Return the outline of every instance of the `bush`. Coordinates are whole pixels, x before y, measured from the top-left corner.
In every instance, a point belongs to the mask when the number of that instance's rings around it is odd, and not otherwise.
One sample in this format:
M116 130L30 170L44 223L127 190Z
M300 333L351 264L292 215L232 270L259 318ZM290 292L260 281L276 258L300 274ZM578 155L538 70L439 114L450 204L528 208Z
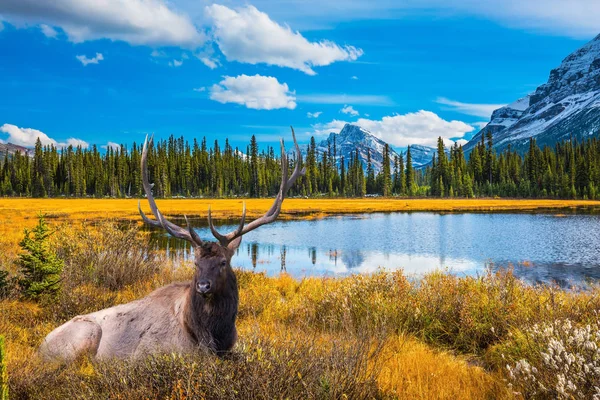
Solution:
M55 295L60 289L61 275L64 263L51 249L49 241L49 237L53 234L46 222L43 214L39 214L37 226L31 230L25 229L24 232L25 236L19 244L22 250L18 258L17 263L21 277L19 279L19 285L24 296L31 299L37 299L44 295Z
M520 359L516 363L507 365L507 369L510 382L518 389L525 398L586 399L600 400L600 323L597 322L583 326L579 326L566 319L531 327L524 332L526 340L520 340L526 343L520 346L525 357Z
M96 225L86 224L76 228L66 225L61 227L56 242L57 252L65 261L64 278L73 286L88 283L112 290L118 290L130 285L147 280L157 273L160 269L162 259L151 248L149 237L142 234L136 224L128 223L105 222Z

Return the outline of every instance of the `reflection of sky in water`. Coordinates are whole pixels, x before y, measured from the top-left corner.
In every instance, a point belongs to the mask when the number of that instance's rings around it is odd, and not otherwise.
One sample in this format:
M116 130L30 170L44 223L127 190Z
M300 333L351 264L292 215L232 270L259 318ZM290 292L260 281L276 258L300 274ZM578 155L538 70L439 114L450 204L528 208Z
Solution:
M502 266L514 265L516 274L533 282L545 282L555 280L562 284L600 278L600 215L570 215L563 217L545 214L466 214L395 213L337 217L306 221L279 221L246 234L232 265L276 275L282 269L295 276L322 275L330 276L373 272L379 268L392 269L402 268L407 274L418 275L435 270L446 269L459 275L472 275L483 271L487 262ZM184 243L160 235L161 245L170 247L176 254L184 249ZM207 227L197 227L200 237L213 240ZM235 229L232 224L219 227L223 232Z

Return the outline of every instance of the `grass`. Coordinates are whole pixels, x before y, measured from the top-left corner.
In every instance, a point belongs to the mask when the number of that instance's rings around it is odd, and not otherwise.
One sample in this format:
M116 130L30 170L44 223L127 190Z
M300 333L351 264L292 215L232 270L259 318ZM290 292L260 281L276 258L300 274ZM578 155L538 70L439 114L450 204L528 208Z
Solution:
M595 287L585 292L566 292L550 286L528 286L507 271L475 277L456 277L441 272L429 274L419 284L408 279L401 271L337 279L312 277L299 281L285 275L274 277L237 271L240 288L239 341L230 357L221 360L201 352L182 356L156 355L141 360L101 362L83 359L69 366L42 364L35 351L46 334L71 317L137 299L170 282L189 278L192 270L188 264L175 269L168 261L148 257L148 238L137 231L137 222L128 229L109 223L98 223L107 217L136 219L134 200L27 200L21 203L12 200L0 206L0 246L4 246L0 260L10 267L16 255L15 243L22 237L22 228L33 225L36 211L42 210L57 218L53 239L59 255L66 260L62 291L58 298L33 304L13 295L0 301L0 334L6 337L7 365L11 398L117 398L128 399L161 398L179 399L200 398L333 398L466 399L555 398L532 382L534 378L546 384L558 375L543 360L544 345L532 345L538 329L564 320L581 330L595 322L600 311L600 289ZM440 206L439 211L466 210L470 207L525 210L598 206L593 202L514 201L510 200L359 200L353 201L288 199L284 205L284 215L323 215L309 207L323 207L323 213L387 211L406 203L414 210ZM208 200L163 200L158 203L169 216L205 209ZM212 201L220 216L236 215L240 200ZM254 215L268 207L270 200L248 200L248 208ZM536 368L536 375L515 372L523 360ZM121 254L125 240L135 256L131 259ZM545 332L544 340L550 344L557 338ZM600 345L600 334L586 340ZM576 391L564 398L579 398ZM582 387L591 383L580 377ZM565 343L573 343L562 332Z

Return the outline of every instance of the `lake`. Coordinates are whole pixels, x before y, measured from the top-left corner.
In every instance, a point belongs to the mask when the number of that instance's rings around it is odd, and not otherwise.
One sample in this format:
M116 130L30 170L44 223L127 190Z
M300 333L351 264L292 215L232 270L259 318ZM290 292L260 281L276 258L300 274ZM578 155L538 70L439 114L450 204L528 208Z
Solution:
M355 273L370 273L382 268L392 270L401 268L409 275L416 277L435 270L446 270L457 275L479 275L487 268L513 267L516 275L530 283L555 282L561 286L582 285L600 278L600 215L587 214L457 213L442 214L423 212L410 213L382 213L336 216L315 220L279 221L259 228L246 235L232 262L233 266L274 275L284 271L296 277L313 276L342 276ZM153 236L172 257L190 257L190 249L186 242L168 237L157 230ZM195 228L202 238L214 240L207 225ZM219 226L220 232L227 232L236 228L231 223Z

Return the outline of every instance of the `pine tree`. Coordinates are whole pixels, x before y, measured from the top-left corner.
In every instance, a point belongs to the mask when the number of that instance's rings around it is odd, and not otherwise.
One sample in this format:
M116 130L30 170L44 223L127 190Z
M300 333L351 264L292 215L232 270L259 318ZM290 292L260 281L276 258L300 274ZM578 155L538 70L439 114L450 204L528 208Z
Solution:
M405 176L406 184L405 182L406 192L408 196L414 196L414 172L412 164L412 158L411 153L410 146L408 146L406 156L407 157L406 162L406 172Z
M19 244L22 251L19 255L17 262L20 274L19 285L25 297L33 299L36 299L43 295L52 295L58 292L60 288L60 275L62 271L64 263L51 249L49 245L49 236L53 233L48 226L46 222L43 214L39 214L37 226L31 230L25 228L24 233L25 236Z

